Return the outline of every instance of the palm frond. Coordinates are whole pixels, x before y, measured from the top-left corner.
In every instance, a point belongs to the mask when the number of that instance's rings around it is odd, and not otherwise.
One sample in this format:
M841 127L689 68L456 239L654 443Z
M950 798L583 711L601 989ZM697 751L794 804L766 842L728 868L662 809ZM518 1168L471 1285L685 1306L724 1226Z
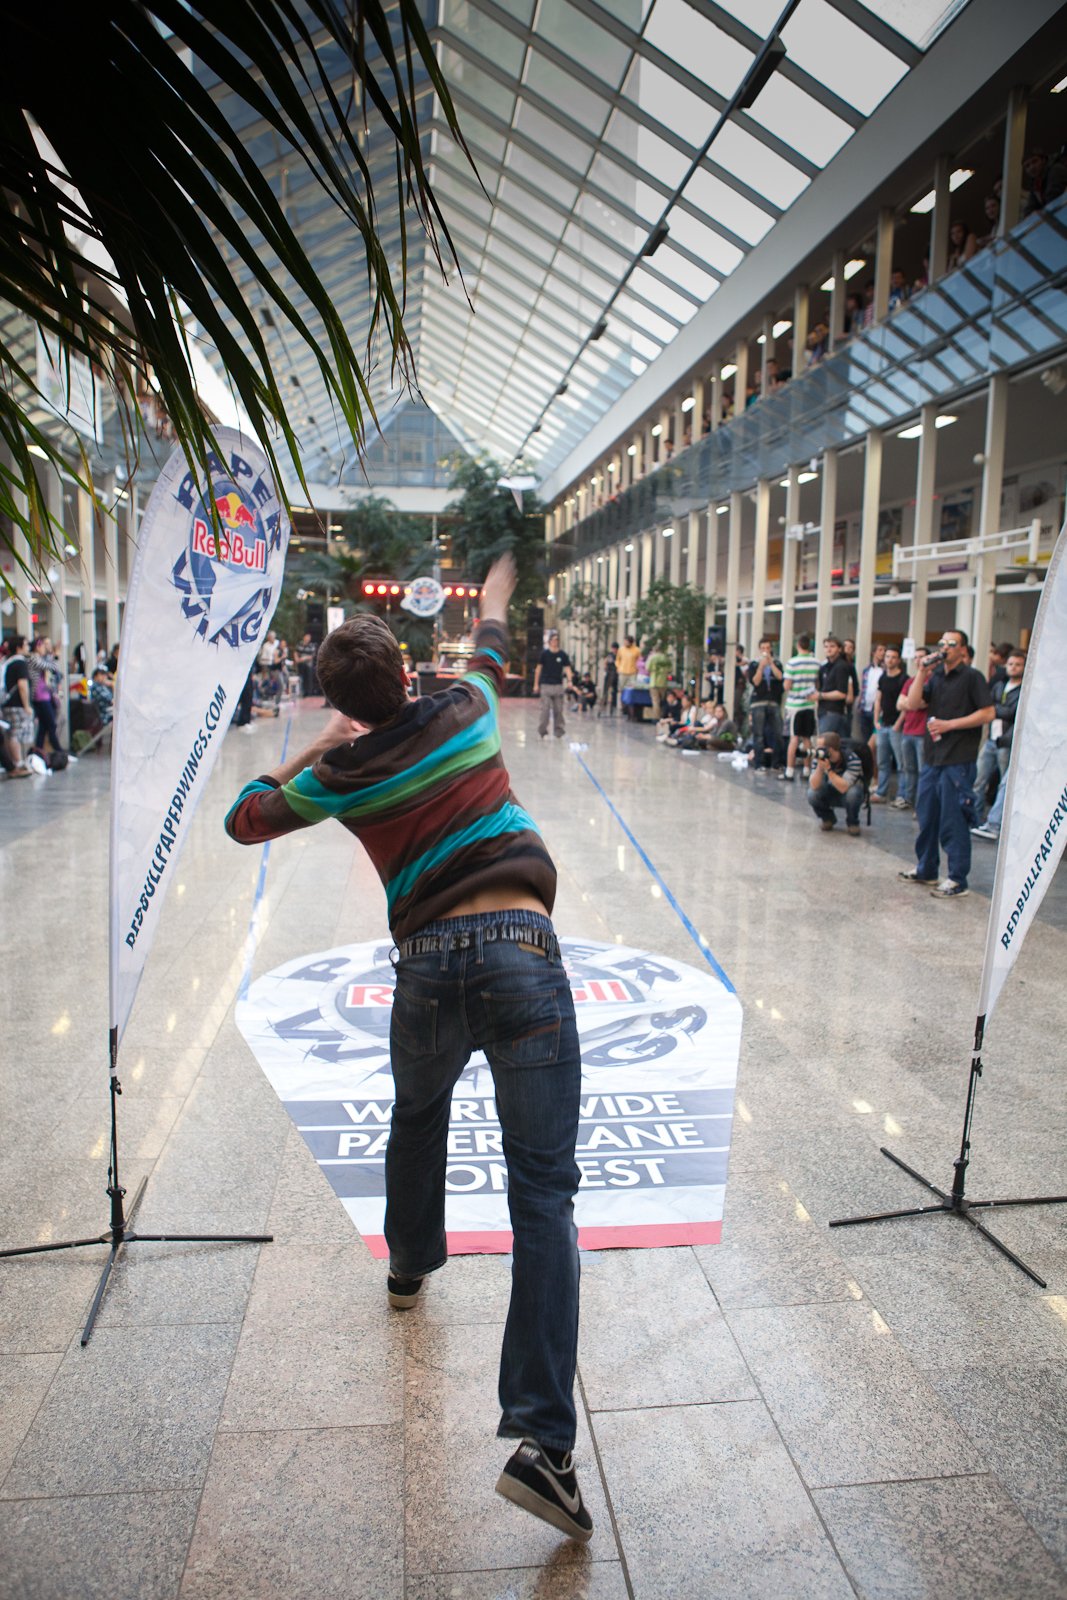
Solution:
M124 402L126 425L136 418L136 376L149 370L194 473L204 473L213 433L193 375L186 324L217 351L235 394L283 483L282 455L307 491L297 434L272 367L262 326L282 326L310 349L335 412L359 449L375 413L366 373L372 342L387 349L392 370L410 382L413 360L402 317L409 207L441 268L459 263L428 179L418 118L418 99L432 89L454 138L466 148L416 0L199 0L194 12L180 0L119 0L59 7L62 44L58 49L56 9L9 2L0 6L0 297L40 326L61 349L87 359ZM232 117L234 104L269 132L288 166L304 169L353 230L353 254L362 253L369 308L368 350L358 353L274 186L247 149L246 117ZM29 445L87 485L89 461L34 423L34 377L0 340L0 440L10 453L11 468L0 476L0 514L24 535L33 563L51 552L55 534ZM337 91L337 50L350 77L351 96L396 143L401 249L400 280L381 241L377 202L359 125Z

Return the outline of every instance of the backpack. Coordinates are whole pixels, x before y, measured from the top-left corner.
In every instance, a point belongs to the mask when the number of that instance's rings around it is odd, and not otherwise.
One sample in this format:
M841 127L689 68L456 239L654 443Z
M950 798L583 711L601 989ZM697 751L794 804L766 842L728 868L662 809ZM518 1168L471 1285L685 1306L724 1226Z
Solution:
M862 780L865 796L869 791L874 778L874 767L873 756L868 744L864 741L850 738L841 738L842 751L846 756L850 753L856 754L860 761L862 772Z

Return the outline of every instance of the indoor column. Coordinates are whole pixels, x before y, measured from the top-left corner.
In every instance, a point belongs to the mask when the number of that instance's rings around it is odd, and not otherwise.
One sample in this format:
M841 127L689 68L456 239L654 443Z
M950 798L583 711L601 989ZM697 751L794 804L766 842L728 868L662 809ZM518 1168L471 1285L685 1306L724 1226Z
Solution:
M838 463L836 448L825 450L822 460L822 472L816 617L814 646L816 655L821 657L822 641L832 630L832 574L836 515Z
M922 408L916 483L916 501L913 544L917 547L930 545L938 539L940 530L935 524L935 490L937 454L936 403L929 403ZM930 563L922 561L914 563L908 627L908 636L914 641L917 655L923 654L926 636Z
M738 490L730 494L726 594L725 634L726 638L724 676L724 699L729 717L734 715L735 701L734 647L739 641L739 600L743 505L743 496Z
M991 379L988 391L984 453L978 512L978 535L983 538L1000 531L1002 489L1003 485L1009 380L1005 374L997 374ZM996 576L1000 556L995 552L977 556L974 561L975 587L971 641L979 669L986 662L992 637L992 623Z
M782 605L779 641L779 651L783 664L793 653L798 554L801 548L801 539L794 536L794 530L800 523L799 467L792 465L789 469L786 496L785 526L782 555Z
M871 429L866 438L861 516L858 610L856 632L856 671L862 671L870 659L873 630L873 611L883 448L882 433Z
M762 478L757 482L755 517L755 541L752 588L752 623L749 653L754 653L764 630L768 557L770 503L770 480Z

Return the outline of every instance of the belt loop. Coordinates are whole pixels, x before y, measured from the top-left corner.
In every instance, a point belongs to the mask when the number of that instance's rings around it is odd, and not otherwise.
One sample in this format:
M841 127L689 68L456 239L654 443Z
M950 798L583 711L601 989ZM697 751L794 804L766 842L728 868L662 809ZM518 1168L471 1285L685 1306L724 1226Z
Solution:
M447 969L450 953L451 941L451 934L446 931L440 937L441 958L439 970L444 973Z
M479 920L474 926L475 956L476 965L481 966L483 963L483 953L484 931L483 924Z

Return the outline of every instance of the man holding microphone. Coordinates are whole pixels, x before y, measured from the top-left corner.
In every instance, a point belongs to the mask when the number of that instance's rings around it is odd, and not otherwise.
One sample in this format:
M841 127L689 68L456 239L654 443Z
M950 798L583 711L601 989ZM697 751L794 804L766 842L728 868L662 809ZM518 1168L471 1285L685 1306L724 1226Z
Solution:
M974 819L973 798L977 758L984 726L993 720L994 712L989 686L982 674L968 664L967 635L959 629L947 629L935 650L917 663L914 676L901 705L905 711L930 710L924 745L924 766L920 774L916 802L919 830L916 841L916 867L898 874L905 881L929 885L935 898L957 898L966 894L971 860L971 828ZM939 849L945 850L948 874L939 880Z

